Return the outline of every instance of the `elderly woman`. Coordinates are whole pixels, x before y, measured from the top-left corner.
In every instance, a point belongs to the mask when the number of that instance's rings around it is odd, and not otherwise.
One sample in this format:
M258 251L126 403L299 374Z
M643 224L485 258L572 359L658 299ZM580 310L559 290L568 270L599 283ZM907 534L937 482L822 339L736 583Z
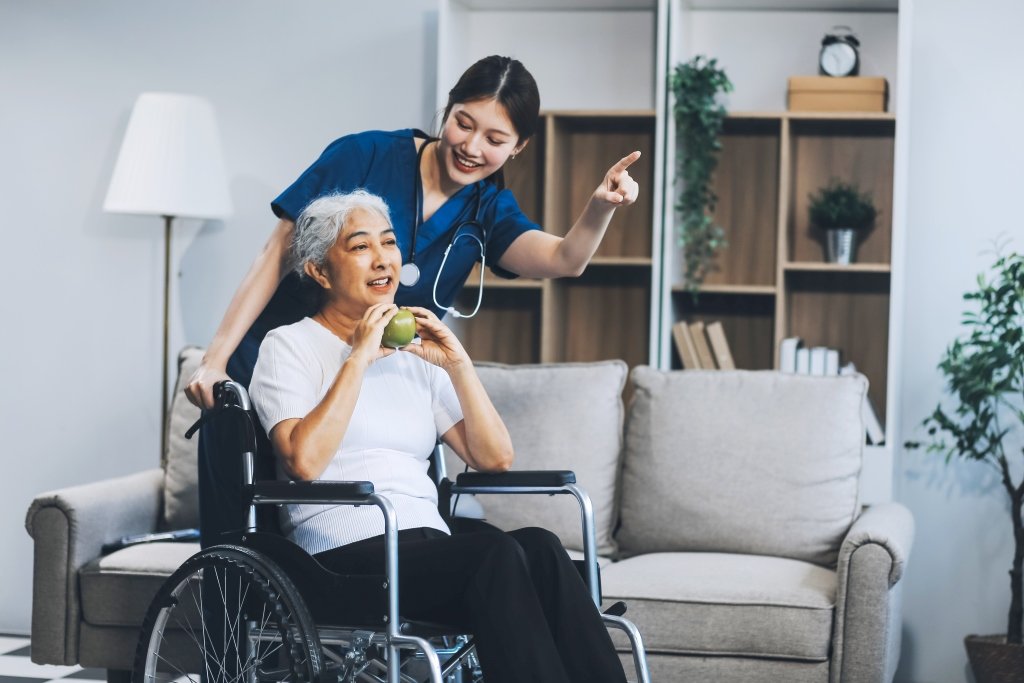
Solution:
M295 224L294 268L320 285L321 304L316 315L271 331L261 345L250 391L260 419L269 432L281 475L290 479L367 480L395 506L399 524L399 567L402 613L411 618L447 622L473 632L488 681L618 681L626 679L607 632L583 582L555 536L541 529L523 529L507 533L492 529L452 534L437 510L437 491L427 472L427 459L438 437L475 470L504 472L514 460L510 437L458 339L429 309L412 307L420 340L397 351L380 346L384 328L398 310L393 301L402 260L385 202L363 191L318 198L306 207ZM383 519L374 507L294 505L284 513L285 532L327 567L339 573L380 573L384 567Z

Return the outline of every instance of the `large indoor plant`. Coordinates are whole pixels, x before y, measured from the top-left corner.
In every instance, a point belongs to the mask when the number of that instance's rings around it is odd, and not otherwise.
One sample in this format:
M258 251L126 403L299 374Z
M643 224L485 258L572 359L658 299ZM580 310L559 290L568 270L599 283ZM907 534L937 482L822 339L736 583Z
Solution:
M987 464L995 469L1008 496L1014 541L1014 553L1010 571L1011 598L1006 636L969 636L965 640L977 682L1021 680L1024 670L1024 646L1022 642L1024 618L1024 521L1021 514L1024 501L1024 476L1015 481L1012 473L1024 465L1024 301L1024 256L1018 252L998 256L990 276L979 275L976 289L965 294L964 299L973 303L972 309L964 313L962 324L967 331L947 348L938 366L955 401L948 407L939 406L923 423L928 432L927 450L945 455L947 461L954 456ZM921 447L923 443L907 441L907 448Z
M877 211L869 194L860 191L857 185L834 179L825 186L810 194L808 211L811 223L826 232L826 258L829 262L848 264L855 260L858 233L869 229L873 226Z
M688 62L677 65L670 78L670 87L673 95L677 142L676 186L679 190L675 207L678 217L678 236L683 252L685 281L690 291L697 291L711 266L715 253L726 243L724 232L712 219L717 199L711 184L721 145L719 140L726 114L725 108L718 100L719 94L732 91L732 85L724 71L718 68L716 60L697 55Z

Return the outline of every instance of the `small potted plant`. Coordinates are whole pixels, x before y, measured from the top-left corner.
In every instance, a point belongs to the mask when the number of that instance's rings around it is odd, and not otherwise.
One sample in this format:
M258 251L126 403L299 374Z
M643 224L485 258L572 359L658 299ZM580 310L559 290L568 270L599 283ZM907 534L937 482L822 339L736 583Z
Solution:
M878 213L869 194L861 192L856 185L833 179L830 183L809 196L809 216L812 224L826 232L826 260L831 263L848 264L854 262L857 243L857 233L871 228Z
M976 303L978 311L965 311L962 324L968 331L948 347L938 366L956 403L944 407L940 405L923 423L928 433L927 451L944 455L948 459L958 457L980 462L994 468L1008 496L1014 543L1014 553L1009 573L1011 593L1007 634L991 636L966 636L965 645L977 682L1019 681L1024 668L1024 646L1021 641L1024 622L1024 477L1018 476L1024 463L1024 341L1024 254L1012 253L1004 256L998 255L989 280L979 275L977 289L964 294L964 300ZM923 444L911 441L905 444L907 448L920 448Z

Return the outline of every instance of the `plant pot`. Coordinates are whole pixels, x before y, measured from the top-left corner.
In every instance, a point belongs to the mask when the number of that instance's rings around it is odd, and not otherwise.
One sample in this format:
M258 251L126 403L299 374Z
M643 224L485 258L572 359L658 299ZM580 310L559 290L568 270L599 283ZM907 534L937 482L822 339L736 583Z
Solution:
M964 640L970 663L977 683L1018 683L1024 679L1024 645L1006 643L1006 635L991 635L987 636L967 635Z
M855 259L857 244L857 230L850 228L834 228L825 230L826 236L826 262L847 265L853 263Z

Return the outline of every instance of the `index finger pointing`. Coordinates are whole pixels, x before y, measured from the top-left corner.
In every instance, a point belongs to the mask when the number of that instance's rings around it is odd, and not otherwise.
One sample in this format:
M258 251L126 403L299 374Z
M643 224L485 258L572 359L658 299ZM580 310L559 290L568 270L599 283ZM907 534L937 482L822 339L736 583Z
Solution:
M637 150L619 160L611 169L615 172L620 172L626 169L641 157L641 152Z

